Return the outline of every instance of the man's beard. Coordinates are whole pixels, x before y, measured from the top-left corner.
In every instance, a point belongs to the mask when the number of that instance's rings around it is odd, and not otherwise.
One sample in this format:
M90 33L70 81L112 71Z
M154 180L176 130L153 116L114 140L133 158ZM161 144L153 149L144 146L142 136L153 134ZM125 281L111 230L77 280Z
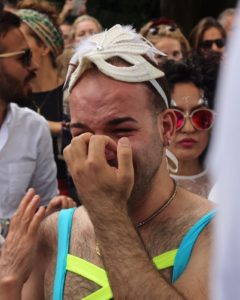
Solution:
M1 99L7 103L14 102L22 106L27 106L25 105L29 104L30 98L32 92L30 88L28 92L24 92L24 85L33 78L35 77L35 73L30 73L28 77L23 81L19 80L15 77L9 74L1 67L0 74L0 99Z
M163 153L163 146L157 133L155 131L155 137L152 137L151 143L148 144L141 155L140 159L138 158L134 165L134 184L132 192L129 201L129 209L131 210L140 205L147 195L152 188L155 183L155 178L158 171L161 165Z

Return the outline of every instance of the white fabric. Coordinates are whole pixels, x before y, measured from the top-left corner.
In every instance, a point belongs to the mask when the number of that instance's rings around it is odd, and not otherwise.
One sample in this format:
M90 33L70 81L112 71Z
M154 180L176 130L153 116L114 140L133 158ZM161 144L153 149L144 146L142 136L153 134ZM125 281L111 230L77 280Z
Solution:
M52 142L49 130L48 125L45 119L34 112L26 108L20 108L15 104L11 102L9 112L12 116L10 122L6 122L6 118L2 128L7 128L7 134L8 138L0 152L0 218L11 218L13 214L16 210L21 199L29 187L33 187L42 198L41 205L46 205L52 197L58 194L56 175L56 167L53 155Z
M211 181L209 179L209 175L207 170L205 170L195 175L188 176L171 174L169 175L174 179L175 179L178 185L193 193L197 194L205 198L207 198L212 187Z
M12 114L10 109L9 109L10 107L9 106L5 120L0 128L0 152L2 148L3 148L7 141L8 137L8 126L12 118Z
M239 232L240 226L240 182L239 178L240 162L240 156L239 152L240 146L239 123L240 117L240 95L239 80L240 58L240 11L238 6L238 9L235 26L236 30L231 34L223 65L221 72L219 88L217 96L216 107L218 115L215 130L213 133L213 143L210 154L209 161L211 165L218 183L217 189L218 201L219 205L216 229L216 240L214 254L214 264L212 272L213 284L214 287L212 295L212 299L217 300L240 300L240 286L239 282L240 274L240 236Z
M82 42L76 50L76 52L70 61L70 66L67 73L66 80L67 81L69 93L82 74L94 64L104 74L119 81L128 82L141 82L150 81L153 86L162 97L167 107L168 107L167 98L162 88L155 79L164 76L164 73L148 61L146 57L151 61L156 63L155 54L165 56L165 54L160 51L138 34L129 26L122 26L118 24L108 30L92 36ZM129 63L131 66L117 66L110 63L107 60L114 57L118 57Z
M213 202L217 203L218 201L218 191L217 193L218 189L218 183L216 183L211 189L208 196L208 199Z

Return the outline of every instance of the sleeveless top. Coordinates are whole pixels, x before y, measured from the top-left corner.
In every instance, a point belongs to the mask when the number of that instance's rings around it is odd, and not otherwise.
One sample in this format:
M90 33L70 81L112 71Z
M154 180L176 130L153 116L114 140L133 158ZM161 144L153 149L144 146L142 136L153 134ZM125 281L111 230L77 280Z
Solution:
M76 256L74 256L68 253L70 240L72 222L73 214L76 208L69 209L60 210L58 222L58 252L54 284L53 293L53 300L62 300L63 297L66 273L68 271L72 272L98 284L101 288L89 295L83 298L85 300L106 300L113 299L112 293L107 276L107 274L105 270L87 261ZM202 231L208 224L216 214L216 210L212 210L199 219L189 230L180 243L179 248L168 251L153 258L153 263L158 270L167 269L165 268L173 267L172 280L173 283L179 278L186 268L191 256L192 249L198 237Z

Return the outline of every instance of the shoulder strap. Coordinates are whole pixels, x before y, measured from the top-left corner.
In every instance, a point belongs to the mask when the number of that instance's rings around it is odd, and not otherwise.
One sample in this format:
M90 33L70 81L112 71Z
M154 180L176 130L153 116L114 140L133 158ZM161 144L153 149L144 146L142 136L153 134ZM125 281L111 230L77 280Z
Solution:
M180 244L178 251L175 258L173 271L172 282L175 282L180 276L183 273L186 268L191 256L192 250L198 237L202 231L208 224L216 214L216 210L213 210L206 214L197 221L190 229L184 237Z
M73 214L75 210L75 208L70 208L72 209L64 209L60 211L58 219L58 252L56 266L54 285L53 294L53 300L62 300L63 298L63 294L65 281L66 271L66 261L69 248L70 237L71 233L72 222Z

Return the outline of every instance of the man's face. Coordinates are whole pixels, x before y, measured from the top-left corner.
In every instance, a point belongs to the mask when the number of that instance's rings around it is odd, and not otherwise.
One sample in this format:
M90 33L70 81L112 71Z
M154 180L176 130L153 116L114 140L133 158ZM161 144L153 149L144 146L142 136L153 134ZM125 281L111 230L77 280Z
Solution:
M70 97L71 131L74 137L86 132L101 135L107 135L117 142L122 137L128 137L132 146L133 152L133 161L135 173L135 181L131 199L131 203L137 203L148 191L156 175L159 170L162 158L162 143L159 132L157 119L150 107L151 95L148 87L142 84L134 84L116 81L109 78L95 71L89 71L77 84L72 91ZM117 158L116 153L106 151L106 157L109 164L113 166L117 167Z
M25 100L28 98L32 91L30 83L35 76L36 67L31 62L28 67L23 65L22 58L22 54L6 58L0 58L0 99L6 102L10 102L25 103ZM22 34L19 29L16 28L11 30L3 37L1 37L1 45L4 47L2 53L17 52L29 48Z

